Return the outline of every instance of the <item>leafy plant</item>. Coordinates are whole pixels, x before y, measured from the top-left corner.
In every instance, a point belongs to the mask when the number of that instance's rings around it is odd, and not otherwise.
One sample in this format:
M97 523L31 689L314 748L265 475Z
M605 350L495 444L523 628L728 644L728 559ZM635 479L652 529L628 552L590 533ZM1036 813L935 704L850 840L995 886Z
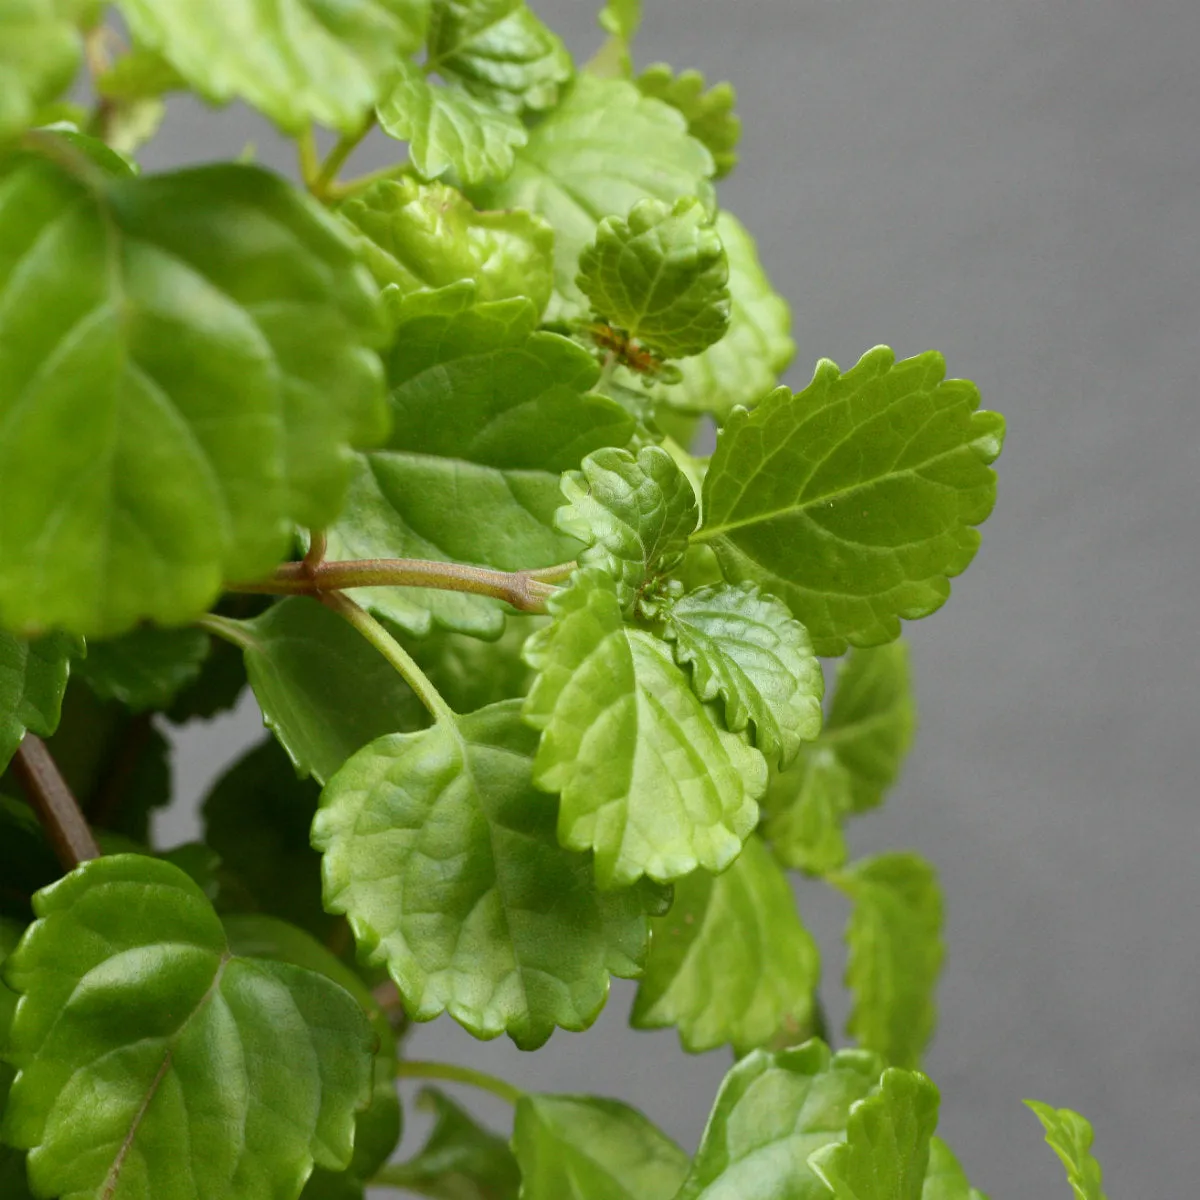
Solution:
M522 0L229 0L218 5L117 0L132 44L120 45L98 0L0 0L0 984L0 1191L7 1200L353 1200L374 1184L434 1197L608 1200L967 1200L980 1196L936 1131L938 1091L918 1068L933 1027L944 921L935 868L911 852L848 861L846 825L879 805L902 768L915 723L900 622L933 614L972 559L992 503L1004 422L932 352L899 362L880 346L846 372L824 359L800 393L776 385L794 353L787 308L713 184L737 165L734 89L660 64L634 72L637 0L612 0L599 16L609 42L582 68ZM675 1027L687 1052L729 1046L736 1056L694 1157L616 1098L527 1094L462 1064L411 1062L402 1051L409 1023L448 1014L480 1039L505 1033L525 1049L596 1020L614 975L640 980L631 1021L639 1028ZM244 161L145 176L134 158L173 91L253 105L298 142L302 187ZM228 708L249 684L271 736L227 771L204 802L205 843L161 850L150 839L153 812L171 799L164 725ZM820 953L794 903L788 869L824 881L849 897L850 1047L834 1050L818 996ZM436 1124L424 1150L398 1163L400 1078L473 1083L515 1104L511 1138L485 1129L446 1095L423 1092ZM1074 1113L1033 1104L1080 1200L1103 1197L1088 1124ZM409 148L382 172L346 179L344 164L375 126ZM60 99L85 55L98 99L90 113ZM826 713L821 657L844 656ZM718 427L711 457L693 451L703 419Z

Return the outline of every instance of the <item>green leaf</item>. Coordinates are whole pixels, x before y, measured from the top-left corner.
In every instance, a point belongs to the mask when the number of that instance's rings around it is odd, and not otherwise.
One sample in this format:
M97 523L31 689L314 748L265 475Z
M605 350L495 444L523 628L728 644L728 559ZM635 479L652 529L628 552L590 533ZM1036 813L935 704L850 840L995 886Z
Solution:
M572 586L549 601L555 622L529 639L525 658L539 673L525 704L525 719L542 734L533 772L538 788L561 794L558 828L561 844L577 850L595 850L596 877L602 889L630 884L644 875L662 883L682 878L698 868L718 872L731 864L757 822L757 799L766 784L765 760L738 735L728 733L696 696L663 640L624 624L614 581L592 567L575 574Z
M53 734L60 720L62 700L70 670L71 655L80 653L79 641L64 635L53 635L30 642L0 630L0 773L4 772L28 730L44 738Z
M219 640L213 642L209 655L204 662L196 679L176 696L166 714L170 722L182 724L195 718L207 719L235 707L247 683L243 658L238 648Z
M873 1054L849 1049L832 1054L822 1042L814 1039L799 1047L775 1053L754 1051L735 1065L722 1084L700 1146L678 1200L731 1200L735 1197L752 1197L773 1200L829 1200L829 1191L806 1164L810 1154L828 1144L844 1140L852 1106L873 1091L882 1067Z
M385 132L398 140L408 142L412 167L424 180L433 180L452 172L459 181L472 186L505 178L513 169L515 150L527 142L527 133L517 117L495 108L465 92L431 83L418 66L403 60L397 64L392 89L379 106L378 119Z
M159 97L165 93L186 88L187 82L172 65L157 52L138 46L119 57L96 77L95 86L97 94L111 100L131 101Z
M363 259L381 285L394 284L403 295L427 288L441 288L463 280L475 280L478 303L527 296L540 314L549 300L552 284L553 231L543 219L523 211L480 212L459 191L442 184L406 180L381 182L341 207L341 213L358 231Z
M594 239L597 223L605 216L628 213L636 202L648 196L670 203L682 197L698 196L708 202L711 192L707 182L714 168L708 151L686 133L684 118L669 106L644 98L630 82L581 75L558 107L530 131L528 145L518 152L514 172L505 180L474 197L485 208L520 208L543 215L555 229L555 291L547 316L554 320L586 315L587 303L575 283L580 253Z
M269 1200L298 1193L313 1164L341 1170L351 1159L355 1108L367 1102L374 1037L357 1001L323 976L287 964L232 957L221 924L197 886L177 868L153 859L123 855L89 861L35 898L38 919L5 965L5 980L22 995L7 1055L18 1071L4 1116L3 1136L10 1145L29 1150L28 1168L34 1191L76 1198L104 1193L116 1200L144 1200L197 1195Z
M202 631L194 628L168 629L142 627L113 640L89 642L86 658L77 663L76 672L99 698L116 700L135 712L166 708L183 688L197 679L210 648L210 638Z
M423 707L392 666L342 618L310 598L295 597L283 600L255 619L230 624L244 647L246 671L266 722L294 763L298 773L326 782L357 750L387 733L417 728L426 720Z
M731 173L738 161L737 147L741 137L741 120L735 115L736 93L731 83L723 82L706 91L704 76L697 70L686 70L676 75L666 63L657 63L646 69L635 81L642 94L661 101L679 110L688 122L689 133L708 148L714 159L717 180Z
M734 216L723 209L717 216L715 226L728 258L731 305L729 329L725 337L701 354L678 364L683 378L678 384L656 388L655 396L666 405L693 413L710 413L723 422L736 405L751 406L775 385L780 374L789 366L796 349L790 334L792 317L787 303L774 291L760 263L752 237Z
M988 1200L985 1195L971 1186L963 1169L949 1146L941 1138L933 1137L930 1142L929 1163L920 1200Z
M1069 1182L1077 1200L1106 1200L1102 1185L1102 1168L1090 1152L1094 1135L1090 1123L1078 1113L1066 1108L1057 1109L1045 1103L1027 1099L1025 1103L1035 1114L1045 1129L1045 1140L1064 1164Z
M620 1102L601 1098L551 1095L525 1095L517 1104L512 1143L522 1175L521 1200L673 1200L687 1171L688 1157L638 1111Z
M620 328L665 358L682 358L697 355L726 335L731 317L727 259L709 212L699 200L684 197L671 205L652 199L640 200L630 211L627 218L612 215L599 222L594 241L582 250L576 283L601 319Z
M521 1048L537 1048L557 1027L582 1031L596 1019L607 997L610 972L624 978L638 974L647 949L647 912L657 905L657 895L648 887L599 896L593 888L588 860L561 849L555 840L553 807L533 788L530 777L535 738L521 723L519 703L509 701L418 733L380 738L351 759L326 786L313 827L312 844L322 851L325 907L348 917L363 961L388 968L414 1021L428 1021L446 1011L477 1037L490 1038L506 1031Z
M553 333L535 332L537 314L529 301L515 300L476 305L470 283L413 295L396 302L396 342L388 362L395 430L386 447L363 457L344 513L328 531L330 556L341 558L404 557L453 561L514 572L571 561L579 545L553 528L561 474L597 447L627 442L634 424L617 403L588 393L600 370L589 354L576 344ZM499 637L505 614L500 601L462 593L419 589L369 588L356 591L356 600L411 635L422 636L435 626L488 638Z
M927 1077L919 1073L890 1068L883 1072L877 1092L853 1106L849 1115L845 1142L825 1146L808 1156L808 1164L838 1200L921 1200L929 1159L930 1141L938 1121L939 1091Z
M765 835L771 843L776 857L784 866L814 875L826 874L842 866L848 857L843 827L847 798L852 790L852 779L831 748L821 747L810 752L804 752L785 770L772 772L763 806L766 816Z
M829 359L819 362L812 384L797 396L779 388L752 412L734 412L722 432L704 484L704 525L696 539L711 543L729 581L752 580L784 600L809 631L819 655L839 656L849 643L866 646L894 640L900 633L900 618L913 619L935 612L949 595L949 579L967 568L981 540L975 527L988 517L995 499L995 473L988 467L1000 451L1004 425L998 413L978 411L979 391L967 380L945 380L945 361L934 351L896 364L891 350L878 346L845 375Z
M109 178L77 163L86 181L40 158L16 155L0 166L0 493L21 499L0 510L0 620L18 630L60 626L98 638L123 633L143 617L168 625L185 623L207 609L227 576L258 577L271 569L290 547L292 521L318 528L337 513L351 468L348 443L374 443L386 430L379 361L369 348L381 334L375 290L337 226L288 184L256 168L225 164L149 178Z
M67 88L73 79L81 58L82 40L75 24L77 0L6 0L0 11L0 142L34 125L39 109Z
M781 602L760 593L753 585L703 587L680 598L667 611L665 636L674 642L677 662L692 667L692 683L701 700L723 699L726 727L737 733L753 724L755 744L765 755L778 757L786 764L800 751L801 743L817 737L821 727L824 682L820 664L813 653L808 634Z
M35 892L58 877L61 869L36 817L26 803L0 794L0 917L27 922L32 919L31 899Z
M849 954L845 982L855 997L846 1032L862 1046L876 1052L892 1066L916 1067L935 1024L934 993L944 954L942 899L934 869L918 856L907 853L891 853L860 860L829 878L855 904L846 933Z
M388 1184L434 1200L517 1200L521 1179L520 1170L506 1140L481 1127L464 1109L438 1090L427 1087L418 1096L418 1106L434 1114L435 1124L423 1148L413 1159L387 1167L386 1178Z
M239 98L264 113L286 132L295 136L314 122L351 135L358 130L383 91L397 57L416 49L423 31L420 20L429 5L408 0L340 0L336 5L319 0L223 0L220 5L159 4L154 0L118 0L135 42L162 55L203 98L220 105Z
M414 639L405 647L452 709L465 714L501 701L524 697L533 679L533 673L520 656L524 643L531 634L546 623L544 618L524 615L508 616L504 634L495 642L485 642L470 636L436 632L423 639Z
M522 0L435 0L428 44L429 55L426 67L487 103L506 112L519 113L525 109L541 110L555 106L561 84L570 79L574 68L563 42L534 15Z
M738 1056L768 1043L782 1031L808 1028L811 1021L813 993L819 981L819 952L799 918L788 882L758 837L752 835L733 865L717 877L701 870L676 883L672 910L651 923L651 952L640 981L630 1024L643 1029L677 1026L685 1050L697 1054L729 1042Z
M699 523L699 508L693 487L665 449L654 445L641 448L636 457L627 451L608 447L594 452L583 460L581 470L564 473L560 487L568 502L554 514L557 527L586 546L578 561L613 575L622 609L630 610L647 584L652 585L679 565L687 549L689 536Z
M613 36L630 43L635 38L642 21L641 0L608 0L599 14L598 21L601 28Z
M32 1194L28 1189L24 1154L0 1144L0 1195L6 1200L33 1200ZM4 1113L14 1072L3 1060L7 1045L8 1035L18 997L4 985L0 976L0 1114ZM24 925L0 918L0 966L16 946L23 931Z
M321 901L320 858L309 844L309 832L319 797L319 788L313 781L299 779L285 751L271 738L247 753L219 778L203 802L204 837L257 909L294 923L325 941L338 920L324 912Z

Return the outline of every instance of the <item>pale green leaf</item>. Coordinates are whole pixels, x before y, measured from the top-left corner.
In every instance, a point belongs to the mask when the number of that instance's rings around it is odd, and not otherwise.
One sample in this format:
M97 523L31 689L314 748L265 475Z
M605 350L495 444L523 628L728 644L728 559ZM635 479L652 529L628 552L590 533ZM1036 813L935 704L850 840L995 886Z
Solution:
M845 982L855 998L846 1031L863 1047L875 1051L891 1066L916 1067L935 1024L934 993L944 954L942 898L934 870L926 861L911 853L890 853L860 860L829 878L851 900L854 906L846 932L848 959Z
M611 35L630 43L635 38L642 21L642 11L641 0L608 0L597 17L600 27Z
M821 1041L812 1040L799 1047L775 1053L755 1051L740 1061L725 1077L687 1179L676 1200L829 1200L829 1191L805 1163L809 1155L824 1146L844 1140L852 1106L873 1091L882 1069L875 1055L853 1049L832 1054Z
M81 59L82 39L75 23L77 0L6 0L0 7L0 142L20 133L35 123L39 110L69 86Z
M528 145L518 152L514 172L503 182L475 196L484 207L525 209L544 216L555 229L555 291L547 316L554 320L586 315L587 302L575 284L580 252L593 240L598 222L605 216L628 213L637 201L649 197L671 203L682 197L698 196L707 203L712 192L707 183L714 166L707 150L687 134L683 117L669 106L644 98L630 82L581 75L559 105L530 131Z
M37 921L5 964L6 980L23 996L11 1031L8 1058L18 1071L4 1116L3 1135L8 1144L27 1150L31 1184L40 1194L75 1200L105 1195L114 1200L170 1200L198 1196L237 1196L241 1200L268 1200L297 1195L313 1164L342 1170L351 1160L355 1109L368 1101L374 1036L357 1001L323 976L290 965L233 957L220 922L197 886L177 868L154 859L125 855L94 859L36 896Z
M1106 1200L1102 1185L1102 1169L1090 1151L1094 1136L1090 1123L1078 1113L1066 1108L1055 1108L1040 1101L1026 1100L1026 1104L1037 1116L1045 1131L1045 1140L1064 1164L1069 1182L1077 1200Z
M221 0L220 4L159 3L155 0L119 0L119 7L137 43L159 54L204 98L220 105L239 98L262 112L289 134L299 134L312 122L350 134L357 131L381 95L398 56L415 49L420 40L422 11L428 6L408 0L340 0L335 5L322 0Z
M75 671L99 698L119 701L134 712L168 707L179 692L197 679L210 648L210 638L195 627L170 630L144 626L116 639L89 642L86 657L76 664Z
M119 57L96 77L95 86L97 94L110 100L129 101L160 97L164 93L185 88L187 83L175 68L160 54L140 45Z
M652 198L634 204L627 217L606 216L597 227L594 241L582 250L576 283L600 319L619 328L665 358L682 358L697 355L726 335L730 323L729 263L709 213L700 201L685 197L670 205Z
M806 750L785 770L772 772L763 804L766 820L764 831L779 861L787 867L819 876L842 867L848 854L842 825L854 781L832 748L819 745Z
M24 1154L0 1144L0 1195L6 1200L34 1200L28 1188ZM7 1045L9 1030L17 1002L17 996L7 988L0 976L0 1115L4 1112L14 1072L3 1060ZM25 926L0 917L0 968L19 940Z
M732 171L738 160L737 148L741 135L741 120L735 115L736 93L731 83L723 82L705 91L705 77L697 70L686 70L676 75L667 64L657 63L646 69L635 81L643 94L666 103L679 110L687 121L690 134L705 145L712 155L716 166L716 178L721 179Z
M634 424L617 403L587 392L598 376L598 365L580 346L556 334L535 331L537 313L526 299L476 305L470 283L413 295L395 303L396 342L387 362L395 432L385 448L363 456L344 512L328 530L329 554L336 558L402 557L453 561L513 572L572 561L579 545L553 527L561 474L597 447L627 442ZM500 601L481 596L423 589L367 588L356 591L357 601L416 637L436 626L488 638L500 636L505 615Z
M0 773L4 772L28 730L44 738L53 734L59 723L62 701L70 671L72 654L79 654L82 648L77 639L58 634L27 642L0 629Z
M427 69L459 85L487 103L507 112L518 113L525 109L540 110L552 107L558 101L560 85L569 80L573 72L572 60L561 40L539 20L523 0L435 0L429 33Z
M506 702L415 734L382 737L351 759L326 786L313 828L313 845L322 850L325 908L348 916L361 955L370 965L387 967L413 1020L426 1021L446 1012L480 1038L507 1032L523 1049L543 1044L556 1026L579 1031L594 1022L607 997L610 973L629 978L639 972L647 948L647 911L657 905L657 894L647 887L606 894L595 892L588 859L558 847L553 806L533 788L531 773L536 737L520 721L520 702Z
M704 525L695 538L711 543L729 581L751 580L784 600L808 630L820 655L840 655L849 643L866 646L894 640L900 634L900 618L913 619L935 612L950 594L949 579L967 569L981 540L975 527L987 518L995 500L995 473L988 467L1000 451L1004 426L1000 414L978 410L979 392L968 380L946 380L944 360L934 351L896 364L892 351L878 346L844 375L830 360L822 360L809 387L795 396L783 388L771 394L752 412L734 412L720 435L704 485Z
M808 1164L838 1200L921 1200L929 1159L930 1141L938 1121L939 1091L927 1077L917 1072L889 1068L883 1072L877 1091L853 1106L849 1114L845 1141L823 1147L808 1156Z
M729 332L701 355L678 363L683 379L676 385L656 387L654 395L666 405L692 413L712 413L720 422L725 420L735 405L751 406L772 388L794 357L795 345L790 335L791 315L787 303L774 291L760 263L752 237L731 213L721 210L715 224L728 258L731 305Z
M373 444L387 431L380 364L372 349L383 332L374 287L337 225L286 182L257 168L225 164L149 178L104 177L79 158L80 178L48 161L21 155L0 163L0 489L9 500L0 511L0 614L15 630L61 626L98 638L123 633L143 617L168 625L186 623L208 607L226 577L265 575L288 550L293 521L319 528L339 510L351 467L349 444Z
M463 280L474 280L478 303L527 296L540 314L547 304L552 287L553 231L543 219L523 211L480 212L456 190L443 184L406 180L381 182L340 208L359 234L362 257L380 285L394 284L403 295L427 288L441 288Z
M716 872L730 865L758 820L757 802L766 784L766 762L741 736L727 732L697 697L663 641L649 633L625 625L613 580L592 567L575 574L572 586L550 600L554 622L529 640L525 658L539 673L525 702L525 719L542 734L533 774L538 787L561 795L558 828L561 844L577 850L594 849L597 880L605 888L629 884L645 875L662 883L681 878L700 868Z
M408 143L412 166L424 180L435 180L452 171L457 180L472 186L505 178L513 168L515 148L525 145L528 135L517 117L492 107L468 93L428 81L420 67L404 60L397 64L391 89L378 108L379 125L392 137Z
M807 633L781 602L760 593L753 585L703 587L682 597L666 611L666 636L674 643L677 662L692 667L692 683L701 700L723 699L726 726L737 733L753 725L755 745L766 755L788 762L800 751L801 744L816 737L821 728L824 682L821 667L815 656Z
M584 544L579 562L599 568L614 577L621 606L628 611L648 585L652 586L681 563L690 535L699 522L698 500L691 484L664 448L654 445L641 448L636 457L624 449L606 448L594 452L584 459L580 470L564 473L560 488L569 503L555 512L556 527Z
M521 1200L656 1200L673 1200L687 1171L687 1156L639 1112L619 1101L601 1098L551 1095L525 1095L517 1104L512 1143L522 1175Z
M989 1200L984 1194L971 1186L963 1169L949 1146L941 1138L933 1137L930 1143L929 1162L921 1195L921 1200Z
M677 1026L684 1049L697 1054L729 1042L738 1056L769 1043L780 1033L810 1027L813 993L819 981L819 952L798 916L789 883L758 837L752 835L733 864L717 877L701 870L676 883L671 911L652 922L651 949L632 1009L631 1025L644 1029Z

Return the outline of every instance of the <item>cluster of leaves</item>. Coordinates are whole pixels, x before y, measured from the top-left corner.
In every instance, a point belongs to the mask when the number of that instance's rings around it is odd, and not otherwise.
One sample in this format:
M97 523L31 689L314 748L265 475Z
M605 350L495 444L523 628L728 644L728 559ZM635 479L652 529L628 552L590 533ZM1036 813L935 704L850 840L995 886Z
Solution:
M846 823L880 804L906 755L915 725L900 621L934 613L973 557L993 499L1003 423L933 352L900 362L880 346L845 373L825 359L799 394L776 384L794 354L788 309L713 187L738 161L734 89L659 65L634 73L635 0L611 0L600 16L610 40L584 70L522 0L229 0L207 5L118 0L133 45L115 57L98 0L0 0L0 752L0 918L0 1192L7 1197L355 1200L371 1182L434 1197L978 1200L936 1127L938 1092L918 1068L933 1027L943 908L933 867L910 852L849 860ZM525 1049L595 1021L614 976L639 979L633 1025L675 1028L688 1052L731 1046L736 1057L694 1158L621 1102L578 1096L520 1095L465 1068L436 1064L425 1073L483 1083L517 1101L511 1142L482 1129L445 1094L425 1093L436 1123L424 1151L400 1164L397 1076L423 1072L399 1054L406 1024L448 1014L480 1039L506 1034ZM176 89L253 106L298 141L304 188L245 162L143 176L133 156ZM172 798L166 726L228 709L249 684L272 736L226 772L204 801L204 842L156 852L151 815ZM831 1051L818 997L820 954L796 907L788 870L826 882L849 898L850 1049ZM105 853L63 872L46 838L47 787L87 816ZM1081 1200L1102 1197L1086 1121L1036 1108ZM404 161L357 181L338 172L373 126L408 146ZM85 50L99 102L91 113L61 101ZM30 776L24 738L45 738L59 779ZM688 452L701 418L720 430L711 459ZM827 710L820 657L845 656ZM340 138L321 161L314 126Z

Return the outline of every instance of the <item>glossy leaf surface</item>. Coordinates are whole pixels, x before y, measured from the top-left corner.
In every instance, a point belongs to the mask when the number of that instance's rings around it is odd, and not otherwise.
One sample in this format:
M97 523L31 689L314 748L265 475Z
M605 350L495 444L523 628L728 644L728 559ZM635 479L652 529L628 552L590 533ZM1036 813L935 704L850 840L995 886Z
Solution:
M33 124L40 107L69 86L81 59L82 41L76 23L77 0L7 0L0 10L0 143Z
M28 1189L24 1153L0 1144L0 1195L7 1200L32 1200L32 1194ZM14 1072L4 1060L10 1027L18 998L4 983L0 976L0 1116L4 1112ZM17 944L23 931L23 925L0 917L0 967Z
M686 70L676 75L667 64L657 63L648 68L637 77L636 84L643 94L666 103L679 110L688 122L689 133L708 148L716 166L716 178L721 179L732 171L738 160L737 148L741 135L741 120L735 115L736 93L731 84L722 82L707 90L704 76L697 70Z
M53 635L30 642L0 630L0 774L4 771L28 730L44 738L53 734L58 725L73 653L79 653L81 648L76 639L60 635Z
M942 1139L935 1137L930 1141L929 1162L921 1195L921 1200L989 1200L984 1194L971 1186L961 1165L951 1149Z
M1054 1150L1066 1169L1068 1179L1077 1200L1106 1200L1102 1184L1102 1169L1090 1151L1094 1136L1090 1123L1079 1114L1069 1109L1054 1107L1039 1101L1027 1100L1026 1104L1035 1114L1043 1127L1047 1144Z

